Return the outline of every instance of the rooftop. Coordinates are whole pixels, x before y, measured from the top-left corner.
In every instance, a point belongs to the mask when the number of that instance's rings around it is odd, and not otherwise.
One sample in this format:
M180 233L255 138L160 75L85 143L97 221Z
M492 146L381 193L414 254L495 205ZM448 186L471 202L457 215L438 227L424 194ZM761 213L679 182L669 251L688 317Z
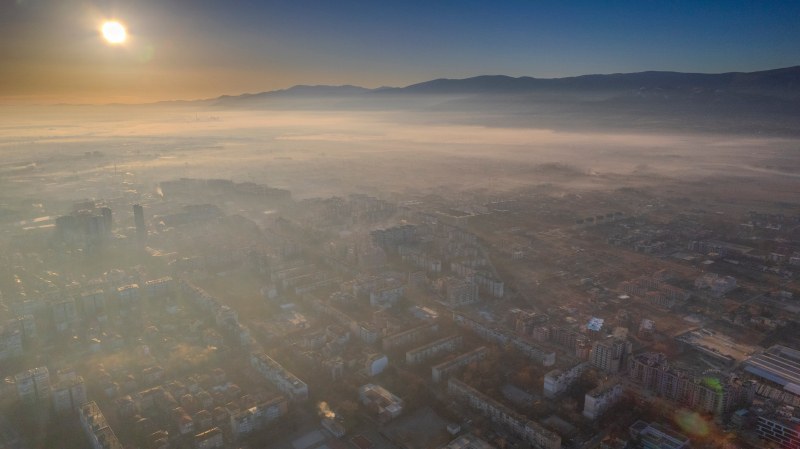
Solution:
M792 388L792 385L796 386L800 385L800 351L780 345L773 346L760 354L754 356L745 361L745 371L783 386Z

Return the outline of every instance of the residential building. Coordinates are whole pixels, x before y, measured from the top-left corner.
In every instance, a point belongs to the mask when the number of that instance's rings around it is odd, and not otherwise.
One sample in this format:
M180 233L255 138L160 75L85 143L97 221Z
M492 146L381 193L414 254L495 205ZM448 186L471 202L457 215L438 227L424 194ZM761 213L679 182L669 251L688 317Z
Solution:
M552 370L545 374L543 382L543 393L546 398L553 398L565 391L571 385L578 380L585 370L591 365L587 362L582 362L566 370L558 369Z
M619 380L614 380L599 385L585 394L583 414L587 419L594 420L598 419L601 415L622 398L625 390Z
M7 326L0 325L0 361L2 361L19 356L23 354L23 333L19 324L13 321Z
M459 335L451 335L414 349L410 350L406 352L406 363L410 365L419 364L429 359L435 358L441 354L453 352L461 346L463 339L463 337Z
M228 409L232 436L237 439L263 427L288 412L288 404L286 400L283 396L279 396L272 399L242 410L236 409Z
M637 355L631 359L628 375L629 379L643 388L657 395L677 402L697 411L712 413L718 416L735 410L738 406L750 403L755 395L755 382L741 380L734 376L727 376L715 371L711 371L700 373L693 373L671 367L666 357L659 353L644 353Z
M459 400L465 401L473 408L479 411L494 422L502 424L511 430L514 434L528 442L536 449L561 449L561 439L559 435L526 418L524 415L520 414L455 378L451 378L448 382L448 394Z
M113 431L109 426L105 417L96 403L93 401L85 404L80 408L79 413L80 422L89 441L93 449L123 449L123 445L119 441Z
M78 408L87 402L87 393L83 378L80 376L73 376L61 380L52 387L51 395L54 409L56 413L63 413L78 410Z
M432 367L432 380L438 383L454 372L470 364L484 359L488 354L488 348L481 346L469 352L460 355L450 360L444 362Z
M308 386L296 376L270 357L262 353L252 353L250 358L251 366L264 376L268 380L274 384L278 390L285 394L294 401L302 401L308 399Z
M526 355L527 357L540 363L544 366L551 366L555 364L555 352L547 350L511 332L497 327L493 327L468 317L462 313L453 311L453 321L459 326L470 330L485 340L503 346L510 346Z
M761 438L777 444L780 448L793 449L800 448L800 428L798 424L800 421L800 417L795 416L793 408L783 407L782 408L759 415L756 422L756 431Z
M363 404L375 413L382 422L386 422L397 417L403 412L404 401L381 386L372 384L367 384L359 387L359 398Z
M445 300L449 305L454 307L479 301L478 292L478 285L469 281L452 278L445 282Z
M24 403L31 404L48 400L50 399L51 388L49 372L46 367L39 367L16 374L14 378L17 390L20 400Z
M395 348L412 344L417 343L435 334L439 329L438 323L427 323L420 326L384 337L382 341L382 346L384 351L389 351Z
M377 353L374 353L367 356L365 362L365 371L367 375L371 377L379 374L385 370L389 363L389 361L386 355Z
M590 356L592 365L602 370L607 373L616 373L620 371L624 371L627 367L627 361L632 349L632 345L628 340L613 338L608 338L594 342Z

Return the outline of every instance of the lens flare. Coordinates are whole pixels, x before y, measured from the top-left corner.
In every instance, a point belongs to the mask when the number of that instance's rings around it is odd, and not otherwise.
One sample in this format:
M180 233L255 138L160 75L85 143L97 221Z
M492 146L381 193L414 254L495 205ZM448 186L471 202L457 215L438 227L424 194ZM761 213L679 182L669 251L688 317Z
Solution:
M677 411L674 418L676 423L682 431L687 433L691 436L696 437L704 437L709 435L710 427L708 423L699 413L683 409L682 409Z

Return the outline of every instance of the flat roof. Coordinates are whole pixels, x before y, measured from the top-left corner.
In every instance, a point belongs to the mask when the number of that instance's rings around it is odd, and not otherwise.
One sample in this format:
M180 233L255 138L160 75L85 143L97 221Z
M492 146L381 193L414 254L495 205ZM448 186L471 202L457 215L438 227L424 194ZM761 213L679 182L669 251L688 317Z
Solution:
M790 384L796 384L800 385L800 351L780 345L776 345L771 347L767 350L760 354L756 355L745 361L745 370L750 373L762 378L769 380L783 386Z
M678 339L687 343L699 349L704 349L723 357L727 356L737 361L743 361L757 351L758 347L735 341L733 338L721 333L704 329L698 329L679 335Z

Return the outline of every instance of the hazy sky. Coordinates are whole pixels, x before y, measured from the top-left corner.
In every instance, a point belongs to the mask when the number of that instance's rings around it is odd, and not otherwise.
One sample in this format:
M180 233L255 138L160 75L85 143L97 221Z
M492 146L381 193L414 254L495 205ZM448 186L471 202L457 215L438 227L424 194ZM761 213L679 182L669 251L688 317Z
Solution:
M190 99L285 88L297 84L354 84L368 87L405 85L441 77L460 78L483 74L547 77L650 70L668 70L702 72L750 71L800 65L800 1L765 1L639 0L537 1L399 0L395 1L301 0L0 0L0 102L138 102L167 99ZM124 45L110 47L97 32L103 20L116 17L127 26L130 37Z

